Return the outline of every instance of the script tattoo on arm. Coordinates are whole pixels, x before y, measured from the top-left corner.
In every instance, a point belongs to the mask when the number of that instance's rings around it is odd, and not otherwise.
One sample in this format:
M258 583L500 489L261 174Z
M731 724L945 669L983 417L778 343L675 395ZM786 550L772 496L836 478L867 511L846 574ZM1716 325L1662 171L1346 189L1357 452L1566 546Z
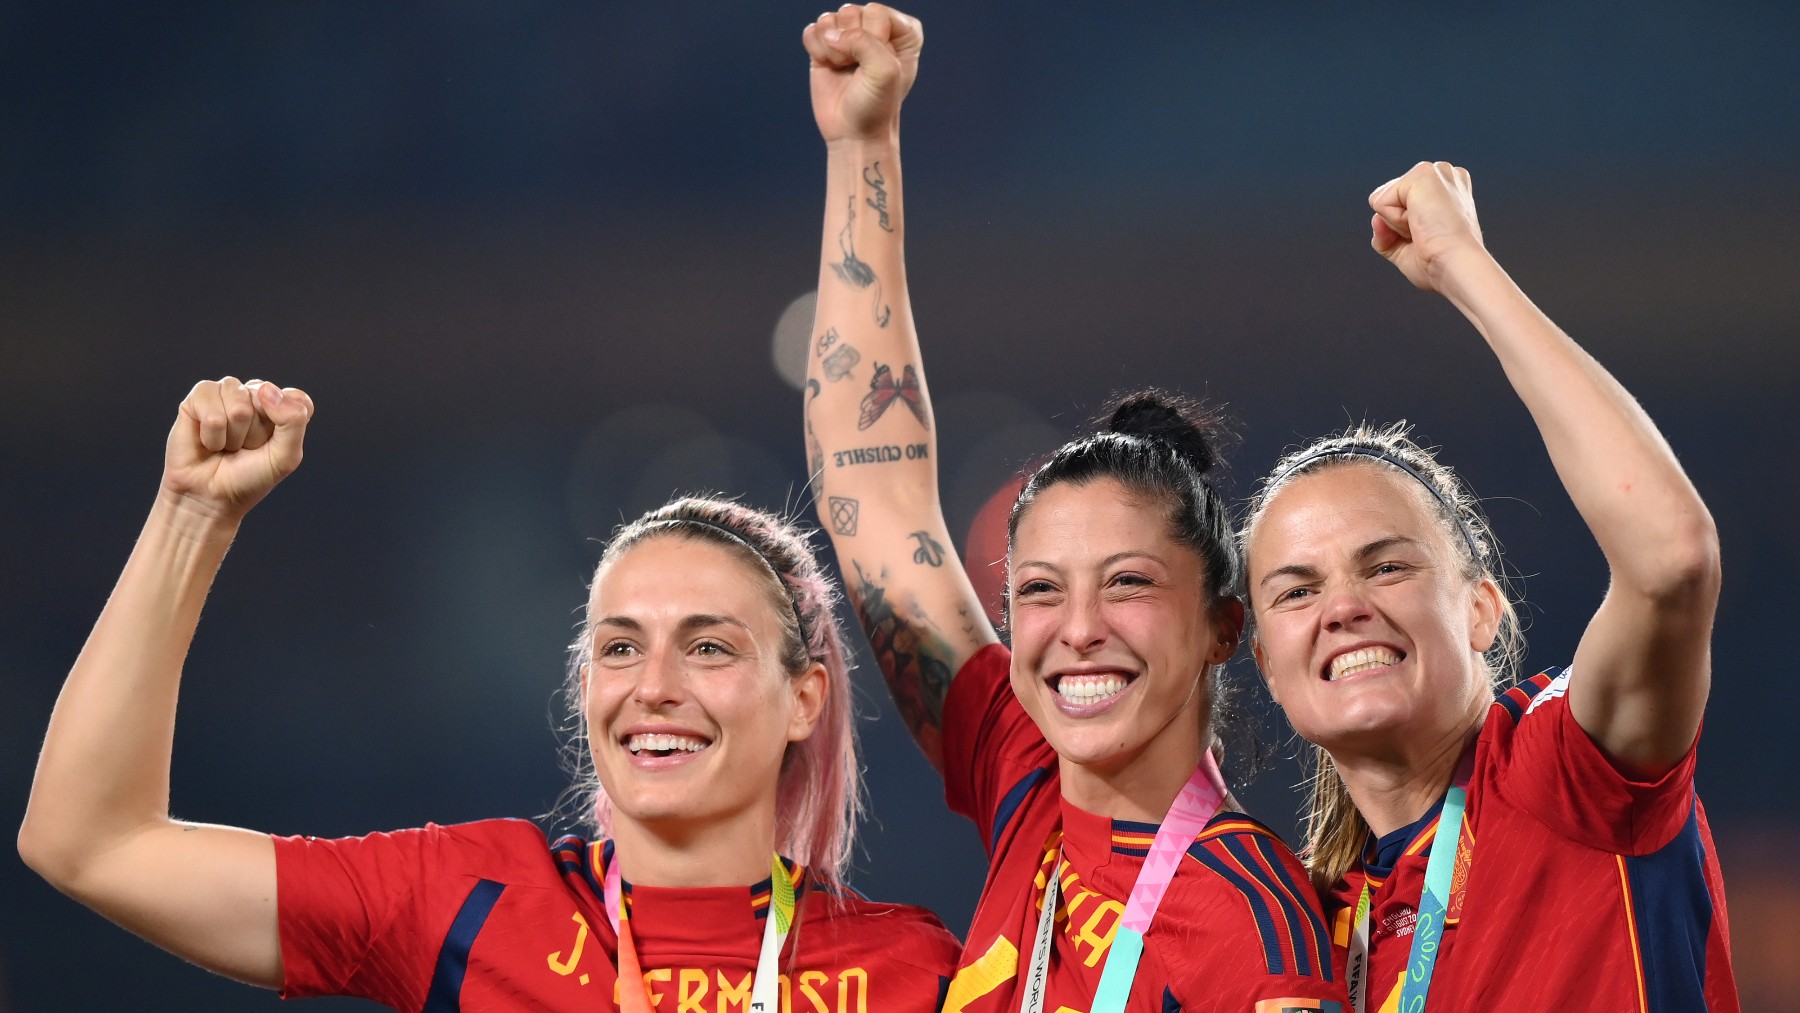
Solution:
M829 265L839 279L859 289L874 288L874 319L879 327L886 328L891 316L891 308L882 301L882 284L873 269L856 255L853 230L856 217L856 198L853 194L849 199L847 223L837 236L843 259Z
M885 177L881 170L879 160L863 170L862 179L873 191L873 195L865 200L867 205L876 211L879 217L878 225L883 231L892 232Z
M954 673L952 650L924 613L903 617L888 597L882 582L887 578L885 570L872 580L859 564L853 564L857 578L853 596L860 621L893 700L914 739L935 767L941 769L941 733L944 702Z

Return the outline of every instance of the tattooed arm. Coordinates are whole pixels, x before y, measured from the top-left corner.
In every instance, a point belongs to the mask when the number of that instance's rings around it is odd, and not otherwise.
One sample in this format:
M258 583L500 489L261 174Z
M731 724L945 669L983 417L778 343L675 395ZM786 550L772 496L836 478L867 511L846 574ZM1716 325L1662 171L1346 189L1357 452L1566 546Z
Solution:
M804 410L815 502L832 539L853 602L891 693L913 736L934 766L941 768L939 741L943 704L952 676L975 651L998 640L953 548L938 499L935 433L904 276L898 120L900 105L917 72L923 30L916 20L877 3L826 14L805 30L815 117L828 148L828 175L818 300Z

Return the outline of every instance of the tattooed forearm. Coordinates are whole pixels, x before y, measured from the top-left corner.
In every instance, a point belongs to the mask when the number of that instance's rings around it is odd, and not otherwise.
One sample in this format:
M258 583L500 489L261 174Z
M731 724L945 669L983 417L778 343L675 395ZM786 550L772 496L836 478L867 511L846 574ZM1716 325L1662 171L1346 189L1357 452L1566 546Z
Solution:
M891 316L891 308L882 301L882 286L873 268L855 254L854 227L856 216L856 197L851 195L848 205L848 221L838 235L838 241L843 260L828 264L838 278L855 287L865 289L874 286L874 318L879 327L885 328Z
M925 615L900 616L880 582L886 579L885 570L873 580L856 564L856 584L854 595L858 616L896 705L917 743L936 767L941 759L940 739L944 701L954 674L952 650Z
M840 468L858 465L887 463L904 460L923 460L929 458L929 444L919 443L902 445L892 444L855 448L832 452L834 466Z
M915 540L918 546L913 553L913 562L935 568L942 566L945 551L943 545L935 541L928 531L920 530L911 533L909 537Z
M879 219L878 224L883 231L892 232L886 180L881 170L879 160L863 170L863 180L873 191L873 195L865 200L867 205L878 213Z

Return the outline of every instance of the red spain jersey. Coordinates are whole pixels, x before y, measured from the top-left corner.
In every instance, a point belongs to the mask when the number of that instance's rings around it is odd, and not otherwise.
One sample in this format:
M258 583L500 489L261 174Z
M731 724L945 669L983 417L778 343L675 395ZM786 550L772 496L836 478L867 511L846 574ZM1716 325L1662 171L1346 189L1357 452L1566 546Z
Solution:
M1008 680L1009 652L995 644L973 655L952 683L944 712L943 760L948 804L975 822L989 853L989 870L960 964L947 994L943 1013L1016 1013L1050 871L1061 848L1060 890L1044 1006L1045 1013L1083 1013L1090 1008L1129 893L1158 826L1117 820L1082 811L1061 798L1058 758L1013 694ZM1326 924L1303 869L1277 835L1240 813L1220 812L1190 846L1151 924L1126 1009L1132 1013L1342 1011L1346 997L1332 960Z
M566 837L550 846L537 826L521 820L494 820L334 840L275 837L284 997L343 995L361 996L402 1011L618 1010L616 938L605 912L602 885L611 845ZM829 891L789 862L799 912L782 958L782 1013L867 1013L892 1010L928 1013L937 1009L959 948L955 940L930 912ZM771 891L768 879L753 888L623 888L652 1006L662 1013L746 1013Z
M1550 671L1525 681L1496 698L1478 737L1445 927L1426 1006L1445 1011L1579 1010L1585 1013L1735 1013L1740 1007L1731 969L1724 891L1708 823L1693 787L1694 750L1657 782L1635 782L1618 771L1576 721L1566 703L1569 674ZM1438 828L1435 814L1428 814L1385 878L1377 879L1360 862L1327 898L1335 945L1347 948L1356 904L1365 881L1371 884L1369 1013L1397 1011L1428 859Z

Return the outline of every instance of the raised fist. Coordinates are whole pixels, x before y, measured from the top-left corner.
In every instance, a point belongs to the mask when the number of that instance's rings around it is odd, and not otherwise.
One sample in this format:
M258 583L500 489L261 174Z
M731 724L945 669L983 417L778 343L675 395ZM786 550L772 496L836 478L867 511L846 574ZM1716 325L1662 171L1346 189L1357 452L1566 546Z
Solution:
M1375 213L1371 220L1373 249L1394 264L1415 286L1428 291L1438 291L1442 272L1452 253L1466 249L1485 250L1473 200L1471 178L1467 169L1441 162L1420 162L1402 176L1378 187L1368 199Z
M177 419L167 439L163 488L184 502L222 519L237 520L301 463L304 433L313 412L313 402L303 391L254 380L244 383L231 376L220 380L198 382L180 405Z
M811 94L816 123L825 141L886 139L897 133L900 105L916 78L924 31L918 20L881 4L846 5L837 11L825 13L803 31L803 42L811 60Z

